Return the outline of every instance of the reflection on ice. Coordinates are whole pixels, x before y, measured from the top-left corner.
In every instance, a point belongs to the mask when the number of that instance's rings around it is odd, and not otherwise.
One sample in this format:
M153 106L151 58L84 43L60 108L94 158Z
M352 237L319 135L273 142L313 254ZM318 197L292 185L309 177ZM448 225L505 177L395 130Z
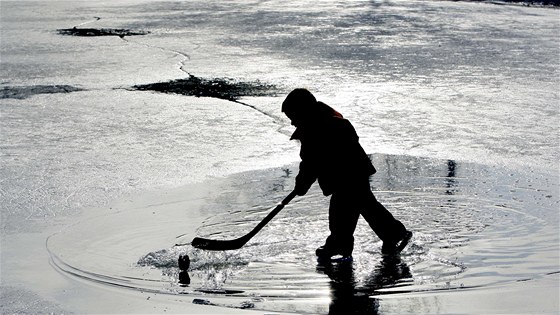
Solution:
M355 272L355 268L352 263L330 264L324 265L320 263L317 267L317 272L329 276L330 294L331 302L329 306L329 314L346 314L348 310L352 310L356 313L361 314L377 314L379 306L378 301L371 297L379 294L377 290L385 288L405 286L413 281L411 271L407 264L399 256L384 256L371 272L366 276L361 278L356 276Z

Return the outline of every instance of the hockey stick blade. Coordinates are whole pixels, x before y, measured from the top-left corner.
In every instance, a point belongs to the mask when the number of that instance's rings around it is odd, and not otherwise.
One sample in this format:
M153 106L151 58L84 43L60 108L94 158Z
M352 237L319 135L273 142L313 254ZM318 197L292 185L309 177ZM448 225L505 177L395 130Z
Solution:
M191 245L196 248L206 250L231 250L238 249L242 247L254 236L279 212L296 196L296 192L291 192L288 196L267 215L252 231L245 235L241 237L231 240L215 240L196 237L192 240Z
M249 239L245 240L242 238L231 240L216 240L196 237L192 240L191 245L196 248L206 250L212 250L216 251L221 250L233 250L241 248Z

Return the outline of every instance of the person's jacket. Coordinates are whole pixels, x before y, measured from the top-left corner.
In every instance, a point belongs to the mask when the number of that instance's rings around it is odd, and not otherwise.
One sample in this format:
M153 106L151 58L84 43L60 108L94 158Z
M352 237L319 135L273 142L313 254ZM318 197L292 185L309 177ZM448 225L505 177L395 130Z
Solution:
M324 195L328 196L340 189L346 187L355 180L373 175L376 171L369 158L359 143L357 134L352 124L339 113L324 103L319 102L321 113L302 126L298 126L290 139L300 140L301 144L299 173L296 178L296 190L300 189L306 192L317 179Z

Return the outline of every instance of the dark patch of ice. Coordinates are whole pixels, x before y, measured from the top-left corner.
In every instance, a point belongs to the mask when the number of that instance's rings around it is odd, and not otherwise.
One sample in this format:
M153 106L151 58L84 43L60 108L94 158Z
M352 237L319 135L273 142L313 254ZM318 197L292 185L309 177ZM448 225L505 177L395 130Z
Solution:
M206 79L191 75L187 78L164 82L133 86L133 88L139 90L147 90L156 91L164 93L170 93L201 97L212 97L234 101L244 96L276 96L278 89L275 85L266 84L259 81L247 82L243 82L230 78L218 78Z
M214 305L209 301L204 299L200 299L196 298L195 299L194 298L192 302L193 304L204 305Z
M467 1L482 2L500 5L512 4L526 6L531 6L552 7L556 7L560 6L560 0L469 0ZM465 1L463 0L450 0L456 2L461 1Z
M39 94L67 93L79 91L83 91L83 89L76 87L68 85L35 85L31 86L5 86L0 89L0 99L12 98L13 99L23 99Z
M150 33L147 31L134 31L127 29L97 28L80 28L72 27L74 28L62 29L57 30L60 35L77 36L89 37L94 36L117 36L121 37L128 36L145 35Z

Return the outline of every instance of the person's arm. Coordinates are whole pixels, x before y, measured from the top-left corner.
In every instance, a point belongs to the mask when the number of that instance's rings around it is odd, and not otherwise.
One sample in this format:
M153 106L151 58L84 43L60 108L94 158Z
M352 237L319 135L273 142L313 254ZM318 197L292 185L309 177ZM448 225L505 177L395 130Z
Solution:
M298 196L302 196L306 194L310 188L317 178L317 177L313 169L309 164L309 163L302 159L299 166L299 172L296 177L294 190Z

